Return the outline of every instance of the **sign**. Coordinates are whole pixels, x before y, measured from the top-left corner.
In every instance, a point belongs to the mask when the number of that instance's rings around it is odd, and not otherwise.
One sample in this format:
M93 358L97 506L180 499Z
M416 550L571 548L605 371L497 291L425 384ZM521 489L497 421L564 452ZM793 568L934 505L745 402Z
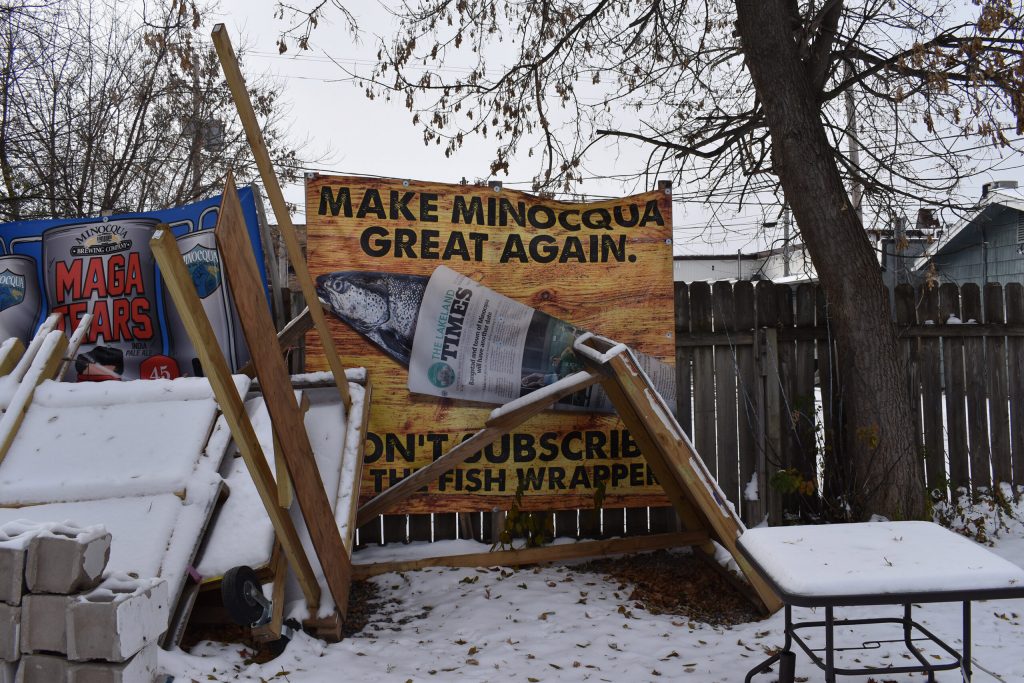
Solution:
M374 389L361 494L364 501L432 461L482 427L494 404L548 384L576 367L565 350L575 330L590 330L620 341L666 364L675 363L671 235L671 195L668 189L594 203L559 202L508 189L354 177L310 176L306 184L309 264L321 295L335 313L328 316L334 340L346 363L367 366ZM582 400L569 400L565 411L546 411L474 456L398 509L405 512L486 510L507 506L520 489L523 509L563 509L594 506L595 497L603 497L605 507L663 505L667 502L631 435L616 416ZM306 338L309 369L327 369L316 335ZM453 359L452 352L471 354L466 359Z
M0 225L0 340L15 336L27 343L40 323L52 313L60 314L59 328L70 334L86 313L93 313L92 324L65 378L70 381L169 378L202 374L196 355L177 313L164 298L157 266L148 244L157 223L170 225L228 362L234 370L247 363L248 355L222 272L213 234L220 200L220 196L178 208L154 212L118 215L94 219L65 219L15 222ZM258 264L263 262L263 251L259 236L255 199L251 187L239 191Z

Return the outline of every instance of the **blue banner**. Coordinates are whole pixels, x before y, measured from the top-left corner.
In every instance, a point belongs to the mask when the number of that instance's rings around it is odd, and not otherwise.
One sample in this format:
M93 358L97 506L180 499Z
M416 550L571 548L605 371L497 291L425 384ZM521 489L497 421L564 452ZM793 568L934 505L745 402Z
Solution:
M157 224L169 224L228 363L235 371L247 362L249 357L219 259L214 234L221 196L177 208L151 212L114 215L102 218L25 221L0 224L0 340L16 336L27 344L40 324L53 312L61 316L59 327L70 335L86 313L94 315L90 326L66 379L72 381L167 378L202 375L198 358L183 325L163 287L149 241ZM249 186L238 191L264 289L267 284L254 192Z

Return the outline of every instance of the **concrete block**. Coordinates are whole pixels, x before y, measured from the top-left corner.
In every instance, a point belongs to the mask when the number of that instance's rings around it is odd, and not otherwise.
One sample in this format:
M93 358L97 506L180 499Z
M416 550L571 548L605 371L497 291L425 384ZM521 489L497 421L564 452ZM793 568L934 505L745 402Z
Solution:
M124 574L116 574L107 578L91 592L72 598L67 613L67 653L70 660L104 660L110 662L120 662L128 659L148 645L156 642L166 629L169 619L169 596L167 582L162 579L136 579Z
M73 597L61 595L37 594L24 595L22 607L20 649L23 654L36 653L52 653L67 654L66 624L66 616L69 604Z
M23 520L17 520L0 526L0 602L15 605L20 605L22 595L24 591L24 576L27 551L30 541L39 532L39 525Z
M109 558L111 537L102 526L80 528L66 525L56 525L36 535L30 542L26 560L25 577L28 590L33 593L69 594L93 588L99 583Z
M15 683L67 683L68 677L69 662L65 658L49 655L30 654L23 657L20 661L15 679Z
M0 662L15 662L20 656L20 633L21 607L0 603Z
M17 662L0 662L0 683L15 683L16 679L17 666Z
M120 663L98 662L74 662L68 664L68 683L153 683L156 676L157 658L157 645L153 642L128 660Z

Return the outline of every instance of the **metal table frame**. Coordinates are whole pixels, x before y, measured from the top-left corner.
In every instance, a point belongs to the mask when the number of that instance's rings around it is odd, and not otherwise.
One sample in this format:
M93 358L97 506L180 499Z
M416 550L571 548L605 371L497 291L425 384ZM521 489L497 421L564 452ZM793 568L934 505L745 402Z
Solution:
M782 650L751 669L743 681L750 683L756 675L767 672L774 663L779 662L779 683L793 683L795 674L795 654L792 643L797 644L825 674L825 683L835 683L837 675L870 675L918 672L927 673L929 683L935 683L935 672L960 669L964 683L970 683L972 675L971 662L971 603L975 600L1010 598L1024 598L1024 586L1008 588L985 588L969 591L948 591L900 593L883 593L825 596L812 596L790 593L782 589L775 580L745 548L741 537L738 542L738 549L767 581L784 602L785 620L785 640ZM919 664L897 667L852 669L835 667L835 652L846 650L879 648L882 642L900 641L866 641L859 647L835 648L834 632L835 626L899 623L904 631L902 641ZM963 605L962 652L958 651L911 618L913 605L923 603L942 603L959 602ZM904 616L858 619L835 619L835 607L902 605ZM953 661L930 663L917 647L915 641L932 642L952 657ZM825 620L793 623L792 611L793 606L825 609ZM809 647L796 631L813 628L825 628L825 646L816 650ZM914 637L915 630L922 637Z

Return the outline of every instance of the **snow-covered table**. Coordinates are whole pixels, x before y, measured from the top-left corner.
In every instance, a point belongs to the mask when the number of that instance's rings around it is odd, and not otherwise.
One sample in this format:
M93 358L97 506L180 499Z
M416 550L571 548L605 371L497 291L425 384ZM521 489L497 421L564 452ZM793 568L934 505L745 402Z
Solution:
M795 641L825 673L827 683L834 683L836 675L863 675L883 673L926 672L932 682L936 671L960 669L965 681L970 681L970 621L972 600L1024 597L1024 569L1005 560L968 539L930 522L888 522L877 523L759 528L746 531L738 540L738 548L762 574L785 603L785 643L783 650L748 672L746 682L779 661L779 683L793 683L795 657L791 647ZM894 623L902 625L904 643L918 663L912 666L856 669L836 668L834 634L835 626ZM963 602L963 652L958 652L912 619L913 603ZM854 605L903 605L901 618L835 619L834 607ZM954 661L930 662L914 644L915 631L951 655ZM824 660L796 633L800 629L825 627ZM824 608L825 621L792 622L792 607Z

